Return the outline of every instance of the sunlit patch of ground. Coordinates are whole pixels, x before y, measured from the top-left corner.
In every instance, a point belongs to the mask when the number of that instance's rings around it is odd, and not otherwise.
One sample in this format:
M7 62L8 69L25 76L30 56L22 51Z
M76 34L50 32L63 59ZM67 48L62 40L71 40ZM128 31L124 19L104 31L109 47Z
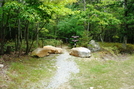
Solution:
M76 58L75 60L80 69L80 73L76 74L72 80L70 80L70 85L73 87L70 89L89 89L90 87L94 87L96 89L134 89L133 83L134 81L133 76L134 78L134 70L133 72L134 64L134 55L128 55L127 54L120 56L122 55L117 56L117 57L107 54L105 54L110 56L102 56L102 53L98 52L94 53L93 52L91 59L85 58Z
M18 89L23 88L21 89L26 89L37 88L42 89L47 86L47 84L49 81L51 76L53 75L56 68L54 64L55 62L56 61L51 59L54 59L56 55L52 55L47 57L41 58L34 58L27 56L22 56L19 58L13 57L9 60L7 61L3 61L5 60L1 59L1 62L3 62L4 66L3 68L0 68L0 88L5 89L14 89L14 88ZM7 56L6 58L8 58Z

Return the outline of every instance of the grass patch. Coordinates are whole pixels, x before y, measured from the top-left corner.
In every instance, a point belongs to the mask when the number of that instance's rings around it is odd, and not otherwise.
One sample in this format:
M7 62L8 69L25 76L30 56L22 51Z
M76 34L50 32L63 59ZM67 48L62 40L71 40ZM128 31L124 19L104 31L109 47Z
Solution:
M80 73L79 73L73 77L75 78L71 80L70 79L70 83L73 88L74 89L89 89L90 87L94 87L94 89L121 89L119 88L126 89L133 89L134 87L133 85L134 79L133 80L134 74L134 70L133 72L134 64L134 55L133 55L130 60L120 61L112 61L114 60L102 61L95 60L87 61L82 61L85 59L81 60L76 60L76 62L78 65L80 69Z
M5 64L9 66L7 68L6 70L4 75L3 73L3 75L0 80L1 80L0 83L0 88L3 87L1 88L12 89L32 89L30 88L39 89L43 89L43 87L46 87L48 82L50 81L50 79L54 74L56 68L54 64L55 64L55 60L51 60L56 58L55 57L54 55L52 56L50 56L42 58L35 58L29 57L19 59L21 60L15 61L10 61ZM6 75L6 79L5 77Z

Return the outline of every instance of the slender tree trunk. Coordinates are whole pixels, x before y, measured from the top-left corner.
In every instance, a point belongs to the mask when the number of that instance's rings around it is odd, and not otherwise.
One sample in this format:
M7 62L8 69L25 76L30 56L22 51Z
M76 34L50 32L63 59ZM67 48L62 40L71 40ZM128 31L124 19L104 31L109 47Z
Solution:
M124 40L123 43L124 44L123 47L124 48L126 49L127 41L127 37L125 35L123 39Z
M27 22L25 32L25 37L26 45L26 49L25 54L27 55L29 52L29 22Z
M101 25L101 31L99 35L100 35L100 38L101 42L104 42L104 37L105 31L103 27Z
M85 30L86 29L88 33L89 31L90 27L90 22L89 21L85 22L87 21L84 22L85 26ZM86 0L83 0L83 10L86 11ZM87 32L87 35L86 33L87 37L89 37L89 35ZM89 18L89 13L88 16Z
M5 30L7 26L8 21L7 19L6 23L4 22L5 20L4 10L2 8L3 13L1 15L0 13L2 20L1 22L0 25L1 23L0 32L1 30L0 35L0 54L4 54L4 50L5 42ZM5 0L2 0L1 3L1 7L5 4ZM4 25L4 23L5 23L5 24Z
M124 48L126 48L127 42L127 34L128 28L128 24L126 23L128 15L128 4L127 6L128 0L124 0L124 10L125 10L124 14L125 20L126 20L124 24L125 24L124 31L125 31L124 36L124 40L123 38L124 42L123 40L124 46Z
M21 52L21 47L22 43L20 42L22 42L21 35L21 22L19 18L18 20L18 34L17 38L18 42L17 40L18 44L18 49L19 53L18 56L20 56Z
M83 7L85 8L83 8L85 12L86 10L86 0L83 0L83 5L84 3Z
M36 37L36 45L38 48L39 40L39 36L37 33ZM37 23L36 26L36 34L37 32L38 34L39 27L39 23Z
M4 54L4 47L5 41L4 43L5 37L4 39L5 30L3 26L1 27L0 38L0 54Z
M100 36L101 42L105 42L104 41L101 33Z
M85 28L86 30L89 31L89 20L87 23L86 21L84 22ZM86 11L86 0L83 0L83 10ZM87 32L87 37L88 35L88 34Z

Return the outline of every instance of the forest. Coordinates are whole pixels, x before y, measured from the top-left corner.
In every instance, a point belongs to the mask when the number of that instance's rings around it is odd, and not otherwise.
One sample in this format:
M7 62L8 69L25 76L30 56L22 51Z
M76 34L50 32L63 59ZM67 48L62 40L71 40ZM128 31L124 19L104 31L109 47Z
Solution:
M67 43L72 44L72 36L79 36L79 41L77 45L80 46L85 46L85 48L91 39L92 39L98 42L113 42L124 43L125 45L128 43L134 43L134 34L133 36L134 30L134 0L0 0L0 50L0 54L8 53L11 51L15 51L20 53L24 51L26 55L27 54L33 49L31 48L40 47L46 44L44 43L50 42L54 43L56 45L63 43Z

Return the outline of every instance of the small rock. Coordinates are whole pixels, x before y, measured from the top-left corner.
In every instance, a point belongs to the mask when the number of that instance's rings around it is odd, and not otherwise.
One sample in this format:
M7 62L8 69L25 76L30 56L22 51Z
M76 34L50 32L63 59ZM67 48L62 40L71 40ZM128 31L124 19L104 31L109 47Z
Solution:
M3 68L5 66L2 64L0 64L0 68Z
M90 89L94 89L94 87L90 87Z

